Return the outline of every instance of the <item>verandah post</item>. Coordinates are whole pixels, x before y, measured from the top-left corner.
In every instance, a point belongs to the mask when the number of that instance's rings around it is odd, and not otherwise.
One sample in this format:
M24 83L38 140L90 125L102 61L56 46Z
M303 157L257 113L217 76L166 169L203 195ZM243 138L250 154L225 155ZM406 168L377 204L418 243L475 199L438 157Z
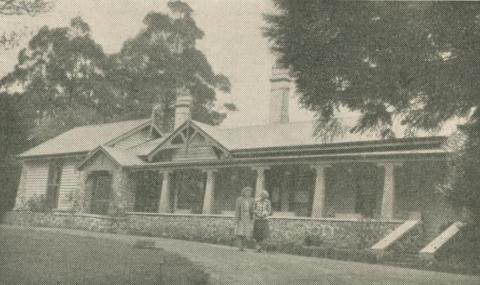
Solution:
M161 189L159 205L158 212L161 213L166 213L170 211L170 175L171 171L159 171L159 174L162 175L162 185Z
M215 175L216 169L207 169L203 171L206 173L206 181L204 198L203 202L202 213L205 214L211 214L212 212L212 207L214 202L215 180Z
M395 166L401 166L401 163L388 162L386 163L380 163L377 165L384 168L384 185L382 199L381 211L381 215L382 219L389 220L393 219L394 211L395 187Z
M265 190L265 170L267 170L271 168L267 166L256 166L251 168L257 173L255 191L255 198L259 198L261 192Z
M310 166L315 170L316 174L315 187L313 200L312 205L312 212L311 216L315 218L319 218L323 217L324 210L325 206L325 202L326 182L325 172L326 168L330 167L330 165L320 164Z

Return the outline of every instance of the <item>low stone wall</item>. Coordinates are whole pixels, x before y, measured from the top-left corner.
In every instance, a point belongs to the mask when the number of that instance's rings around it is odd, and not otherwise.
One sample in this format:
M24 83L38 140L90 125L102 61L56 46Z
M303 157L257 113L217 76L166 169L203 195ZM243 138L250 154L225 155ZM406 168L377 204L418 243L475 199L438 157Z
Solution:
M231 245L234 240L234 221L233 217L217 215L172 214L158 214L136 213L129 213L127 216L128 223L127 230L130 234L165 237L188 240Z
M213 243L232 245L235 239L234 232L234 218L230 216L212 215L177 214L135 213L129 213L123 218L116 218L94 215L84 214L52 213L48 214L14 211L6 214L3 222L7 224L31 226L59 227L104 232L125 233L137 235L164 237ZM364 248L369 247L399 226L402 221L384 221L366 220L362 221L342 219L318 219L291 217L274 217L270 219L271 235L270 243L282 245L281 244L290 243L321 246L325 245L343 248Z
M25 226L42 227L52 227L76 229L100 232L127 232L121 227L125 225L125 218L120 219L106 216L87 214L77 214L73 215L68 213L35 213L27 211L13 211L5 214L3 221L4 224Z
M396 228L403 222L397 221L389 221L342 219L330 219L294 218L272 218L270 222L271 230L271 242L286 243L291 242L317 246L334 246L338 248L365 248L370 247Z

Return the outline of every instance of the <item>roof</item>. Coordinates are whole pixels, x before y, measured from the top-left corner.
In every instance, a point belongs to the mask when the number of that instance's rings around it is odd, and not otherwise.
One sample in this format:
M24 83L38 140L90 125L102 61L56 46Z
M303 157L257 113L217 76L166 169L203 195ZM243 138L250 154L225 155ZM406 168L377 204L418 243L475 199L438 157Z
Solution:
M166 140L166 139L172 134L168 133L162 137L155 139L149 141L130 148L129 151L139 156L146 156L152 151L159 145Z
M310 121L283 123L264 125L251 126L228 128L215 127L198 122L193 122L196 124L230 151L264 148L285 147L289 147L311 145L321 145L337 143L348 143L374 141L384 140L377 132L352 133L347 131L356 124L357 117L352 116L340 118L341 125L346 130L338 133L327 138L322 138L314 135L315 121ZM418 138L440 136L450 136L456 129L455 124L449 123L444 126L441 130L434 132L417 131L413 137ZM406 138L405 132L405 128L396 123L393 128L396 138Z
M27 151L19 155L21 158L37 156L62 155L69 154L86 153L93 150L98 146L109 142L131 130L150 123L150 119L144 119L140 120L135 120L93 125L83 126L74 128Z
M376 132L351 133L347 130L354 126L358 117L347 116L340 119L341 123L346 131L340 132L327 138L318 137L314 135L315 121L296 122L228 128L208 125L197 121L191 122L203 131L227 150L239 153L243 152L250 153L256 149L260 150L271 148L275 151L279 148L299 148L303 146L324 146L334 144L344 144L348 145L361 142L369 143L383 142L394 143L400 140L385 140ZM145 142L125 150L110 147L109 144L133 132L150 124L150 119L137 120L77 127L58 136L19 155L21 158L53 155L84 154L91 152L89 159L95 153L97 149L101 149L120 165L128 166L150 164L141 158L152 154L171 136L176 133L164 134L162 137ZM456 123L449 122L442 129L435 133L419 132L414 134L413 138L449 137L456 129ZM401 126L394 124L393 128L397 139L407 138Z
M125 150L119 149L102 145L94 149L90 153L83 161L79 163L78 168L82 169L84 165L94 157L98 152L102 152L105 154L115 163L122 166L133 165L140 165L144 163L133 151L129 150Z

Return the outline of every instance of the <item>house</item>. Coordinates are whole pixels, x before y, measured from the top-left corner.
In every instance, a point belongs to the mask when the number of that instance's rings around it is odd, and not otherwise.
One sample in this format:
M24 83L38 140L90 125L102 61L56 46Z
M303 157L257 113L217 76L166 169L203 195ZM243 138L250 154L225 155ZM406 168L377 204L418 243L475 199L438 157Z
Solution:
M360 134L341 131L327 138L314 136L314 122L290 122L288 114L290 79L284 70L272 69L269 124L228 128L207 125L190 119L191 98L187 93L177 97L175 127L170 133L163 133L154 126L150 119L77 127L23 153L18 156L24 163L18 192L16 209L22 209L31 196L45 194L49 204L58 211L68 210L76 206L81 213L105 215L118 210L137 216L155 215L159 217L189 217L197 220L203 217L232 217L235 200L244 186L251 186L257 191L264 188L270 193L274 214L273 219L285 230L285 221L294 221L296 228L316 223L339 229L346 223L368 220L389 228L379 234L378 241L404 222L413 219L421 219L425 235L430 240L434 239L445 224L458 219L455 213L436 189L436 185L445 180L447 153L443 145L456 129L449 126L436 133L417 132L414 136L405 136L401 129L393 137L385 139L373 132ZM341 121L344 126L351 127L355 122L355 118L346 116Z

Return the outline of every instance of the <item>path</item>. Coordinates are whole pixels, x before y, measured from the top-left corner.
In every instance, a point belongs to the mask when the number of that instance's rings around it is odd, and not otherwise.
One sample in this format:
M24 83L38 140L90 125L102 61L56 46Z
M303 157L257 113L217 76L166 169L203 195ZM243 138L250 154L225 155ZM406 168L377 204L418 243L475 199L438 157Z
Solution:
M169 251L178 253L195 262L202 264L211 275L214 283L223 284L366 284L387 284L391 285L402 284L480 284L480 277L417 270L387 266L358 263L289 255L277 253L265 254L248 251L240 252L231 247L170 239L142 237L126 235L89 232L77 230L46 228L27 228L31 230L46 231L79 236L112 239L124 241L132 244L139 239L146 240L154 240L157 245ZM22 228L0 225L5 228Z

